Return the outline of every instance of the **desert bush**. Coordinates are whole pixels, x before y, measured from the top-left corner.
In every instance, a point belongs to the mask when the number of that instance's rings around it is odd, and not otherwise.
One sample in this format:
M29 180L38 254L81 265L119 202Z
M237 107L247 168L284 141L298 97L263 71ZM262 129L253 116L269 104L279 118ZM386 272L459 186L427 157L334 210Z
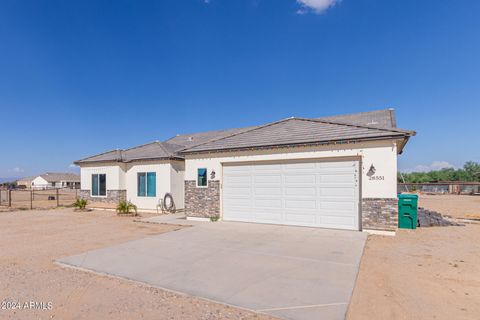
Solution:
M83 199L79 198L79 200L78 198L74 204L74 207L78 209L84 210L85 209L87 204L87 200L85 199Z
M116 209L118 214L131 214L132 212L133 211L136 216L137 214L137 206L132 203L129 201L120 201Z
M210 216L210 220L213 222L215 222L219 220L220 216L218 215L212 215L214 216Z

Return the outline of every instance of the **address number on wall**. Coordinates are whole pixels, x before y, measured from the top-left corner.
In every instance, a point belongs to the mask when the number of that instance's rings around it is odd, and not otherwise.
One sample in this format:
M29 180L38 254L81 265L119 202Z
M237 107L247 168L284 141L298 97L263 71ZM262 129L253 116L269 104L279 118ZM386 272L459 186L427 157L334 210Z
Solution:
M381 181L385 180L384 177L385 176L373 176L369 177L369 180L372 181Z

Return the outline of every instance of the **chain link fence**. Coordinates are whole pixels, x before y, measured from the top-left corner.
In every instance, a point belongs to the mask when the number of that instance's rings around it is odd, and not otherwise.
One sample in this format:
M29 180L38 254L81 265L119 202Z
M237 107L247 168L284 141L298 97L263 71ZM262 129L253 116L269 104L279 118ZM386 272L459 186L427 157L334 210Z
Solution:
M56 189L35 190L33 189L29 190L15 189L10 190L0 189L0 208L5 209L48 209L63 206L70 206L75 202L79 195L79 189Z
M480 195L480 183L472 182L473 183L464 182L450 183L447 182L443 183L400 183L396 186L399 193L406 192L419 192L429 194L446 194L469 195Z

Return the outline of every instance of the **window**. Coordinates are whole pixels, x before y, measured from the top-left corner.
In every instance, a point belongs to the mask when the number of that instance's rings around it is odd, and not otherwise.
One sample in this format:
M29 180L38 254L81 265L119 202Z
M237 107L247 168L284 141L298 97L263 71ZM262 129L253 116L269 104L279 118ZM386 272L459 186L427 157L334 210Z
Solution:
M200 187L206 187L207 185L207 169L205 168L201 168L197 169L197 186Z
M92 196L106 196L106 174L93 174L92 177L92 188L91 193L92 191Z
M137 195L140 197L155 197L156 195L156 173L154 172L139 172L141 173L137 173Z

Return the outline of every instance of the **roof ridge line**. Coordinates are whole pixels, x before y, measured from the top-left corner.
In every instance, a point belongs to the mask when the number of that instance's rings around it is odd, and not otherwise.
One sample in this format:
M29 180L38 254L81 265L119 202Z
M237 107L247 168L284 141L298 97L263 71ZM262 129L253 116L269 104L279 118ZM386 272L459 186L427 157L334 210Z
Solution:
M395 109L393 108L388 108L389 113L390 115L390 119L392 127L396 128L397 127L396 118Z
M356 112L345 113L334 115L324 116L316 118L317 119L333 118L349 116L363 115L381 112L386 112L392 110L390 109L396 110L392 108L383 108L381 109L377 109L368 111L364 111Z
M107 151L97 154L84 158L74 161L77 162L83 161L90 158L102 155L116 151L122 150L120 149L113 149L108 151Z
M242 131L231 134L223 137L211 139L207 141L194 145L188 147L184 147L176 152L182 153L183 151L188 149L197 147L205 144L213 142L218 141L245 133L253 131L259 129L263 128L280 123L286 121L291 120L296 118L293 117L289 117L262 125L252 128L247 129Z
M159 141L155 141L159 146L169 157L174 155L173 153L168 150L163 146L163 142Z
M357 124L345 122L338 121L326 120L318 118L311 118L297 117L293 119L295 119L304 121L308 121L326 123L338 125L342 125L346 126L371 129L382 131L386 131L403 133L416 134L416 132L414 131L405 130L397 128L391 128L375 127Z
M154 144L162 141L157 140L154 140L154 141L146 143L132 147L125 149L121 149L119 150L126 151L127 151L135 149L146 146L152 144Z

